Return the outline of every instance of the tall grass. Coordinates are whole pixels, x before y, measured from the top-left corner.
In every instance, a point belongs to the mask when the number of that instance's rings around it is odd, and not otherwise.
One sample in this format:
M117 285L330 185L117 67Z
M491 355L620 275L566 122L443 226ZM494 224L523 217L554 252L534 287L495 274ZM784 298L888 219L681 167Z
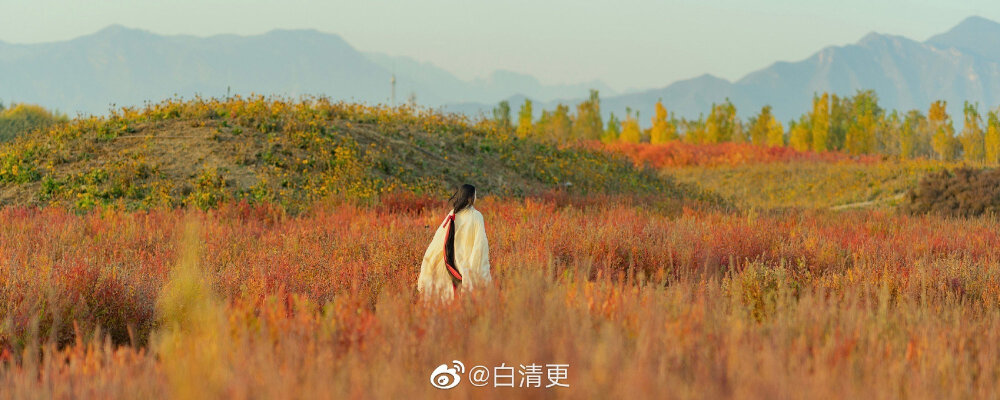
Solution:
M418 301L413 287L422 253L444 211L431 203L412 207L364 208L348 205L319 207L294 217L275 207L232 204L215 211L108 212L77 215L56 209L8 209L0 210L1 397L419 398L423 397L544 398L762 398L837 397L890 398L991 397L1000 383L1000 256L1000 225L988 218L966 220L900 215L887 211L821 212L817 211L741 212L651 206L614 200L585 203L532 199L486 199L481 204L491 245L495 285L443 307L430 307ZM475 388L465 382L446 392L433 388L427 380L435 366L453 360L484 366L567 363L569 388Z
M178 398L218 397L224 394L223 389L230 377L231 361L224 358L232 353L230 340L226 336L228 327L224 308L211 287L211 276L204 271L201 265L201 239L199 221L190 218L184 222L184 232L180 240L181 247L177 262L164 285L157 301L161 330L154 341L161 365L169 383L172 396Z

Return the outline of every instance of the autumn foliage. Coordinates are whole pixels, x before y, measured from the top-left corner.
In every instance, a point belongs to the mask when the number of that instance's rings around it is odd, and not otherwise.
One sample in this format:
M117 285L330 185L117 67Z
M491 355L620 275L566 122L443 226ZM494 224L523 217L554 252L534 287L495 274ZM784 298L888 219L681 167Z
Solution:
M287 397L423 397L441 394L426 382L434 366L455 359L490 365L533 362L568 362L570 388L551 389L545 394L556 397L655 397L665 392L717 397L791 397L803 391L823 396L850 393L865 397L904 393L908 397L932 397L941 392L978 397L997 389L1000 317L993 310L1000 306L1000 229L993 220L953 220L880 211L764 213L723 211L685 206L660 208L614 199L585 203L558 196L551 199L485 200L479 206L486 219L496 286L452 304L432 308L418 302L413 289L421 253L446 209L417 198L398 198L385 208L322 205L295 217L277 207L229 203L214 211L103 212L78 215L55 208L37 209L8 208L0 211L0 275L0 380L6 396L180 398L192 394L216 398ZM466 385L455 389L464 395L491 398L536 395L527 389L476 388Z
M859 154L881 142L861 129L883 117L864 93L851 100L816 97L824 121L805 118L791 127L803 149L772 145L783 127L765 109L745 131L729 103L718 105L700 131L697 144L674 137L680 131L664 107L655 114L657 144L645 143L633 113L601 132L597 93L571 119L567 105L543 114L542 128L589 140L553 143L520 122L531 120L530 102L519 112L518 127L405 108L370 107L322 100L248 99L169 101L100 118L82 118L0 145L0 187L12 204L0 209L0 398L487 398L908 398L991 398L1000 388L1000 221L989 215L998 185L994 171L964 170L935 174L917 186L920 176L956 167L948 160L899 160ZM445 214L448 184L469 179L479 184L494 285L443 304L423 303L414 291L422 255ZM455 360L471 365L566 363L568 388L473 387L466 382L444 393L427 380L436 366ZM158 158L171 131L198 137L174 163ZM887 201L916 186L910 202L949 212L901 212ZM992 153L988 128L982 135L984 159ZM927 120L913 119L916 131L930 132ZM978 143L981 135L970 128L962 140ZM847 105L863 119L844 122ZM948 120L934 116L944 137ZM509 104L494 116L510 120ZM750 141L725 141L746 134Z

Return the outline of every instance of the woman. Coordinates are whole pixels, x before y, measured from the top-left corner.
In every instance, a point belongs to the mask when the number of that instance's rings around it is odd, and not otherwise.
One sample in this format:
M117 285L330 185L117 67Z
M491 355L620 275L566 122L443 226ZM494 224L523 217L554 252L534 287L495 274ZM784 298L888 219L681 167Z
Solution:
M450 198L452 209L437 230L431 243L425 252L416 288L424 298L451 299L457 292L471 290L491 282L488 246L482 214L472 206L476 199L476 189L473 185L465 184Z

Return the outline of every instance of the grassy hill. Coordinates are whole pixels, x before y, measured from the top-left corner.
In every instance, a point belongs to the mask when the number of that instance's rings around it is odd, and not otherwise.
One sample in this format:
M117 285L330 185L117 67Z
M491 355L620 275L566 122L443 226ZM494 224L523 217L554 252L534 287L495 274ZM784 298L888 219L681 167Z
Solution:
M824 152L800 151L787 147L760 146L747 143L692 144L677 141L660 144L588 143L590 148L598 148L625 155L636 164L659 170L664 176L681 184L687 184L706 195L716 195L731 206L764 209L801 208L825 208L844 209L862 207L892 207L904 200L904 193L917 186L918 181L929 173L966 166L980 168L990 166L965 161L951 162L923 159L908 160L876 155L852 155L840 152Z
M37 131L0 146L0 205L58 204L84 210L100 205L119 205L129 209L186 206L210 207L230 199L276 202L295 210L317 200L333 197L366 202L390 192L403 191L424 195L446 195L461 182L475 183L485 195L530 195L558 189L576 193L652 193L681 196L681 190L671 181L648 170L635 168L625 158L594 150L561 148L553 144L515 138L484 123L473 123L462 117L403 107L394 109L333 102L322 98L297 101L262 97L222 99L171 100L137 109L122 108L108 117L78 118L43 131Z
M739 207L768 208L825 208L867 204L871 206L896 206L902 199L902 194L915 187L921 178L929 173L955 167L959 164L927 160L911 160L907 161L890 160L870 163L849 162L809 162L803 161L731 166L725 165L708 167L694 166L664 169L664 173L679 182L695 185L706 192L718 195Z

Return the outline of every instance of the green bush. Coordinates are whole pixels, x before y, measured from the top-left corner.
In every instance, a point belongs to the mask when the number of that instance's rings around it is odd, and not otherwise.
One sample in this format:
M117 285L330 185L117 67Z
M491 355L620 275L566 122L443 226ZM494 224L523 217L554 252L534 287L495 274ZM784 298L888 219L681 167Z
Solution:
M41 129L45 129L58 123L67 121L67 117L64 115L53 113L37 105L23 104L16 104L7 109L0 103L0 142L7 142L19 136L31 131Z

